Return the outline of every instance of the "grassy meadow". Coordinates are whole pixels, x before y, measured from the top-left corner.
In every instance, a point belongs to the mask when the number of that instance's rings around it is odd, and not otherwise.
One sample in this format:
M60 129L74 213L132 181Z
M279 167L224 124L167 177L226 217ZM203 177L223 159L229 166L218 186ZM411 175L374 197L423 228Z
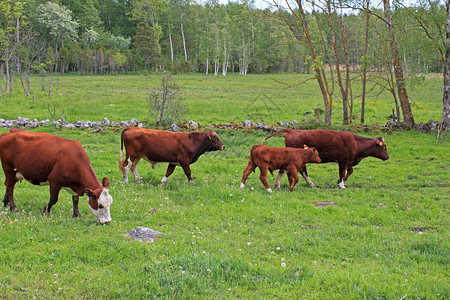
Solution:
M110 192L114 199L111 209L112 223L101 226L89 210L86 196L80 199L81 219L73 219L71 195L61 190L59 202L52 208L51 215L42 216L41 212L50 197L48 187L37 187L25 182L16 184L15 198L19 213L12 213L6 208L0 207L0 299L30 298L45 299L189 298L204 299L216 298L385 299L450 299L450 253L449 230L450 164L449 140L436 144L434 134L422 134L414 131L386 133L374 132L358 133L368 137L384 136L391 159L384 161L367 157L357 166L342 191L337 186L338 164L309 164L308 173L319 189L310 189L302 179L291 193L287 191L287 178L283 177L282 188L269 195L259 180L259 170L249 176L244 190L238 189L251 147L267 136L267 132L252 131L216 130L226 147L224 151L205 153L191 168L195 183L189 184L179 166L163 188L159 184L168 164L158 164L154 170L144 160L137 166L145 184L136 184L130 173L130 184L124 185L117 163L120 151L120 131L56 130L50 126L34 129L81 141L99 178L106 176L111 180ZM215 77L196 74L175 76L175 80L186 92L185 100L189 109L188 118L205 125L249 120L267 123L306 119L303 113L323 105L315 82L289 89L262 75ZM40 91L40 78L32 78L34 100L24 97L17 81L14 94L0 97L0 118L15 119L19 116L39 120L51 118L46 107L53 102L58 113L64 108L66 120L101 121L105 116L113 121L148 118L147 88L159 85L162 76L68 76L58 78L58 88L48 100L47 91ZM409 89L415 121L441 120L441 78L436 76L413 86ZM388 94L372 95L367 102L367 123L385 123L394 105ZM122 235L137 226L145 226L164 233L152 244L133 241ZM292 84L306 78L301 74L270 75ZM336 96L332 129L340 129L341 110ZM275 137L267 141L268 145L283 146L283 138ZM0 171L0 193L4 193L4 174ZM331 206L319 207L319 202L334 202ZM360 107L355 103L355 114ZM274 177L268 180L273 186Z

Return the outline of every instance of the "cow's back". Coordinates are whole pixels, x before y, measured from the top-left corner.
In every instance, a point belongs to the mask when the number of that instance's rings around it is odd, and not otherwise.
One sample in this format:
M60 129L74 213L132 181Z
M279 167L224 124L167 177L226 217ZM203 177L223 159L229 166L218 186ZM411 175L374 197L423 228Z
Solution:
M123 140L127 153L132 156L142 156L153 162L176 162L178 154L183 150L184 146L189 146L189 137L188 133L178 133L159 130L155 130L131 127L133 128L128 128L123 133Z
M322 162L335 162L343 159L347 159L355 154L356 150L356 145L353 134L349 132L345 132L329 130L318 129L314 130L292 130L285 132L285 147L303 148L305 144L310 147L315 147L319 153Z
M22 130L15 129L0 136L0 157L5 164L8 164L16 169L27 179L39 181L41 177L46 178L52 170L62 164L67 168L73 169L72 172L76 172L75 167L90 167L90 163L86 153L78 141L65 139L51 134L37 132L33 133ZM39 178L35 178L37 173Z

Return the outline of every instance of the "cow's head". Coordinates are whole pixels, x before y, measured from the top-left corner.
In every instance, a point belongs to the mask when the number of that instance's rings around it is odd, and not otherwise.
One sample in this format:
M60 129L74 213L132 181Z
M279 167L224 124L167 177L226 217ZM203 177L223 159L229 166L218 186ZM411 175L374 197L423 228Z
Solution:
M113 200L108 190L109 184L108 178L104 177L102 183L103 188L99 188L95 190L87 189L84 191L89 198L89 205L91 210L94 215L98 219L100 224L107 224L111 222L110 209L111 204Z
M222 143L217 134L214 130L211 130L207 132L208 146L207 151L225 150L225 145Z
M375 139L376 143L373 149L373 156L380 159L385 160L389 159L389 153L388 155L386 144L383 138L381 137L379 137Z
M307 150L309 150L311 152L310 161L308 162L317 163L321 163L321 159L320 158L319 153L316 148L307 146L308 145L304 145L304 149Z

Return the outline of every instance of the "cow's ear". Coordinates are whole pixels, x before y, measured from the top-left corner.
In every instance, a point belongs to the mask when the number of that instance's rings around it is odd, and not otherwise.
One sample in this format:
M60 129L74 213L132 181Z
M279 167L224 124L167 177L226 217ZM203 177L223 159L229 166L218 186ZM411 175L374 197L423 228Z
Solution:
M309 148L305 143L304 145L304 149L308 149Z
M377 143L379 146L383 146L384 140L384 138L380 137L377 138Z
M109 180L106 178L108 177L104 177L102 181L102 185L104 188L108 188L109 186Z
M84 190L84 193L89 197L94 197L95 195L93 191L91 189L87 188Z

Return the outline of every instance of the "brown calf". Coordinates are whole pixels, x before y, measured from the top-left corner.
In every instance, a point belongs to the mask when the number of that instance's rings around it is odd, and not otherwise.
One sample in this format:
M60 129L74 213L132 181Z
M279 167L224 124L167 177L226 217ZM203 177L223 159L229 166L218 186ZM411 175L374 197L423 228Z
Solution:
M286 170L288 174L289 184L289 191L292 191L299 179L298 172L304 168L307 163L320 163L321 161L318 152L315 148L309 148L305 145L304 149L271 147L260 144L252 147L248 164L243 173L240 188L243 189L248 176L257 166L260 170L260 179L270 195L272 191L267 182L267 172L270 171L271 173L275 170Z

